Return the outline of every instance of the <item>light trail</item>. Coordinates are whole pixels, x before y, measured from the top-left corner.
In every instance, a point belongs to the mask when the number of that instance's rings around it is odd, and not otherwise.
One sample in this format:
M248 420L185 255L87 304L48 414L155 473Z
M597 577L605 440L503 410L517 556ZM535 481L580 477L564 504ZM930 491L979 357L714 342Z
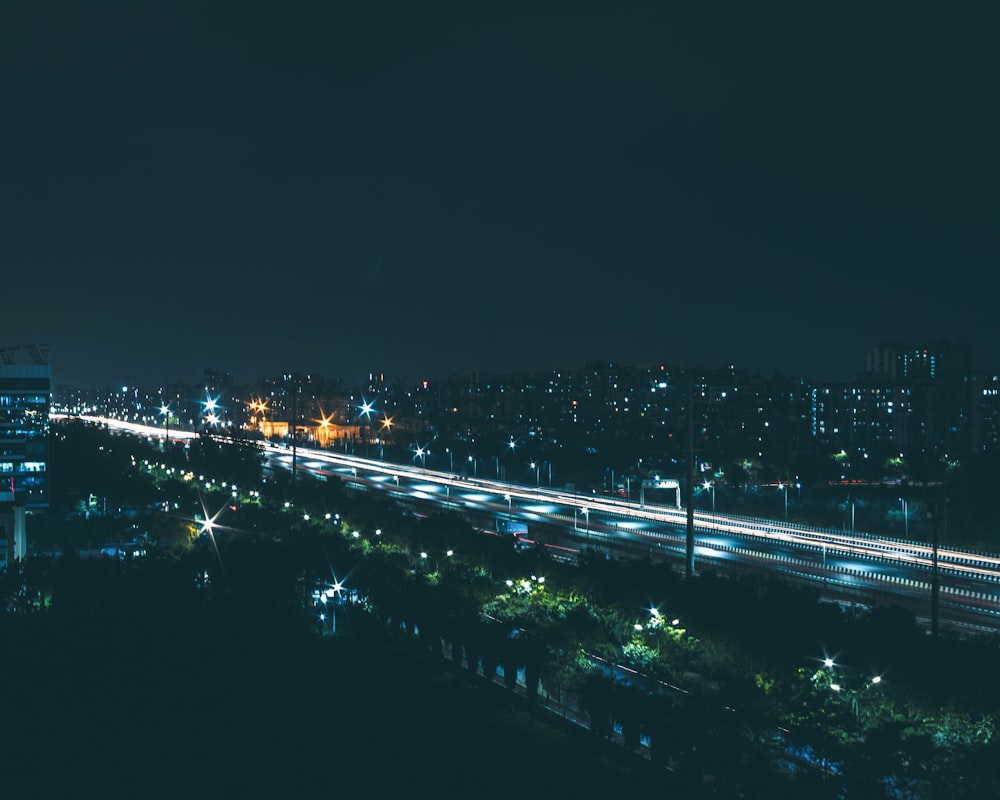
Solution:
M342 470L340 477L402 494L420 495L420 499L470 502L461 495L480 495L485 506L525 513L543 503L566 509L586 510L592 531L597 532L596 514L622 520L633 536L654 537L661 534L655 530L642 531L642 525L687 528L687 510L594 495L582 495L548 487L513 484L485 478L458 476L452 473L298 446L299 457L315 471L324 466ZM926 543L876 537L870 534L849 534L792 525L786 522L743 518L697 511L693 514L696 531L724 534L745 539L750 547L773 543L825 554L824 559L846 556L894 564L902 570L931 570L935 562L933 548ZM972 581L1000 585L1000 555L938 547L937 568ZM99 417L77 417L91 423L114 428L155 439L164 437L163 428ZM245 442L261 449L268 457L290 469L291 449L286 445L254 440ZM170 439L193 439L201 434L171 428ZM209 435L222 442L234 442L233 436ZM570 515L542 514L570 523ZM881 571L869 569L875 578ZM435 491L447 493L437 497Z

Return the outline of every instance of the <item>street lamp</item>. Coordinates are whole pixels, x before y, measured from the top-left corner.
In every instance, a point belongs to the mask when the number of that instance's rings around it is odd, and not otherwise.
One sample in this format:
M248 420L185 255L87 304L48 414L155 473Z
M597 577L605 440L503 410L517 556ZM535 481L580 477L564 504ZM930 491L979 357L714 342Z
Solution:
M903 515L904 519L904 530L905 538L908 539L908 508L907 501L903 498L899 498L901 505Z
M478 477L478 461L475 457L470 454L467 460L473 464L474 473L474 477Z
M369 402L362 397L362 403L357 406L359 410L358 418L364 417L366 421L365 442L365 456L368 457L368 446L371 435L371 414L374 409L374 402Z
M788 515L788 505L787 492L788 488L787 484L779 483L778 488L783 490L784 498L784 517L787 522Z
M420 555L422 567L426 569L426 567L428 560L433 561L435 566L434 571L436 572L440 572L440 567L439 562L436 556L431 556L425 551L421 551L419 555Z
M536 486L540 485L539 470L539 465L535 462L531 462L530 467L535 470L536 476Z
M448 453L449 457L450 468L450 472L454 473L454 468L453 453L450 448L446 448L445 452Z
M392 418L385 414L384 415L381 424L379 441L380 443L380 459L384 461L384 444L385 440L382 435L382 431L385 431L387 437L391 432L391 428L394 423Z
M712 511L714 514L716 509L715 504L715 488L713 484L709 481L704 481L704 488L709 491L711 495L712 505Z
M200 402L203 407L204 421L206 428L209 426L215 426L219 424L220 418L215 412L218 407L218 400L210 396L206 395L206 399Z
M256 426L256 428L263 436L265 423L265 412L267 408L266 401L259 398L248 402L248 406L253 413L261 415L258 422L256 416L252 417L252 421Z
M165 429L164 440L165 444L169 442L169 420L170 410L168 404L162 404L159 412L164 418L164 423Z
M321 412L322 418L318 420L319 426L319 432L318 436L320 445L322 447L326 447L330 438L330 427L332 416L322 416L322 410Z

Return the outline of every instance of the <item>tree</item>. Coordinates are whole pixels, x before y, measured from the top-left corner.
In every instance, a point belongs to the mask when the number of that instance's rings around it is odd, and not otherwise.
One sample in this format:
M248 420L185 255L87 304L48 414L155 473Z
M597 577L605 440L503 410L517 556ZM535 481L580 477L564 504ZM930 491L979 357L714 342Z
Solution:
M582 679L578 694L578 699L582 709L588 713L590 720L590 730L599 737L606 738L611 737L611 712L613 705L613 680L594 669Z

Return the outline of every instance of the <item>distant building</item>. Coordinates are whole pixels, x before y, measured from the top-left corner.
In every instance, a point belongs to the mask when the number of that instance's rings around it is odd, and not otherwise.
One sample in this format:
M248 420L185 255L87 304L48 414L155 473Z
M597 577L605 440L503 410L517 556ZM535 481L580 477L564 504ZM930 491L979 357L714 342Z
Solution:
M49 459L49 416L51 376L47 346L0 347L0 533L5 544L4 554L7 562L23 558L26 554L25 521L26 514L45 509L49 504L48 465Z

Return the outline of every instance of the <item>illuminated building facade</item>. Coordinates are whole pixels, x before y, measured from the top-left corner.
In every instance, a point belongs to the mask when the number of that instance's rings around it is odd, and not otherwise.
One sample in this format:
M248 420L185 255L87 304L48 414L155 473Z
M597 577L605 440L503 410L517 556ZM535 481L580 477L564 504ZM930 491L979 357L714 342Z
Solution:
M51 373L45 350L38 346L0 349L0 480L0 533L5 544L4 554L8 563L26 556L25 515L49 506L48 466L49 458L49 417ZM30 355L29 363L19 363L25 354Z

